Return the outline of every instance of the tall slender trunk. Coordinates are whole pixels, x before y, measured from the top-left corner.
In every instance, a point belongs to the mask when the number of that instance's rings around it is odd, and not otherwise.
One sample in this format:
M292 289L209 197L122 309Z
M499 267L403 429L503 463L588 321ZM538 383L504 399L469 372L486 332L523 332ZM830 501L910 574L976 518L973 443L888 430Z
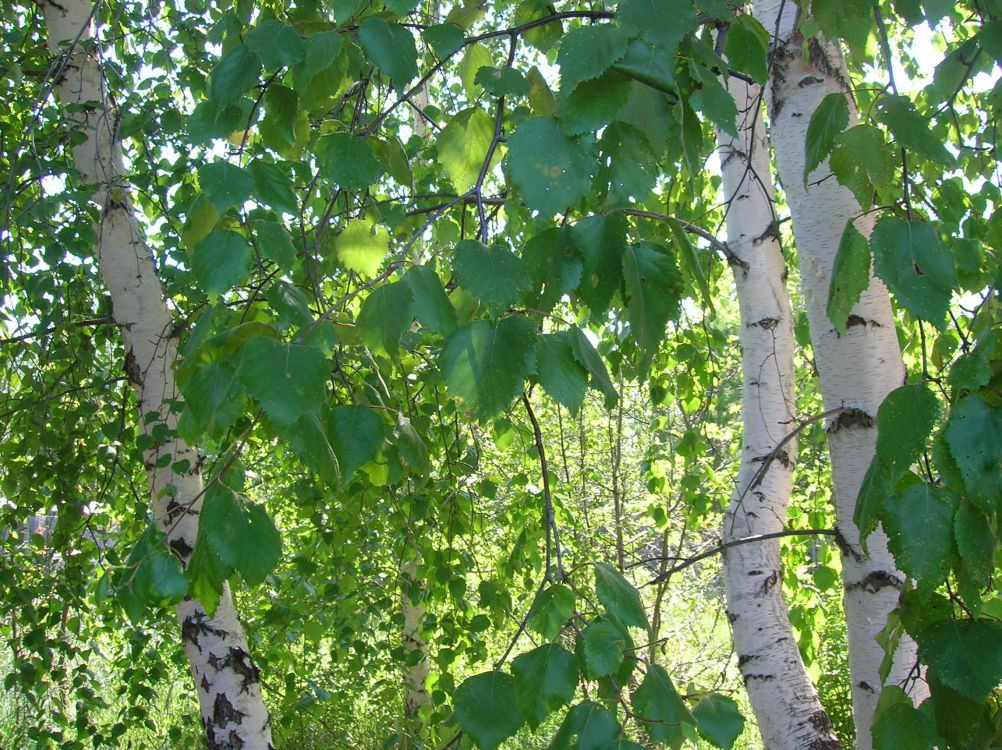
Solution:
M423 581L417 577L417 557L412 557L405 562L403 560L400 567L401 579L401 606L403 617L402 637L405 651L404 696L405 717L410 724L417 724L419 709L431 703L431 697L426 686L426 681L430 671L430 666L427 654L427 647L421 631L425 610L421 599L424 589ZM405 554L414 555L415 551L409 550Z
M744 537L781 531L786 517L796 453L795 440L789 437L795 412L792 314L786 283L787 272L777 233L767 141L761 115L761 90L732 77L728 85L742 115L737 140L718 132L727 216L727 235L739 304L743 381L743 430L740 468L735 492L724 522L724 543ZM729 547L723 559L727 608L740 668L766 748L771 750L839 748L839 744L802 661L783 598L779 539Z
M887 394L904 383L905 375L888 293L883 283L873 277L851 314L849 328L841 336L828 319L826 310L833 263L846 222L861 212L852 192L832 178L826 161L804 182L807 125L822 98L831 93L844 93L849 104L852 125L858 120L846 66L838 46L817 38L807 41L808 56L804 56L804 41L796 27L797 4L780 0L756 0L754 13L767 29L775 34L769 92L770 133L779 175L791 213L812 340L826 410L848 406L855 413L834 419L827 427L831 457L837 528L841 536L845 612L847 620L851 684L858 749L870 750L873 713L882 684L878 671L884 654L875 639L895 606L905 577L896 567L881 529L868 538L868 555L860 546L859 532L852 519L861 482L875 450L877 409ZM887 684L907 685L916 702L928 695L926 683L916 679L917 654L915 644L905 636L896 651ZM855 227L868 238L874 222L871 215L856 218Z
M152 438L166 426L169 438L157 441L144 455L156 521L181 562L186 565L195 544L203 486L197 453L176 436L176 417L171 408L179 399L172 372L177 348L171 320L151 254L131 205L116 131L117 114L105 89L92 21L93 5L86 0L40 0L46 20L50 48L60 65L55 88L71 126L88 137L73 148L74 162L82 182L96 186L92 200L102 209L97 244L98 263L112 299L114 320L122 332L126 351L125 369L137 396L141 430ZM197 601L188 597L175 609L197 691L208 747L214 749L266 750L272 748L269 716L262 697L259 671L250 658L246 636L238 619L229 589L224 588L217 610L211 617ZM180 461L191 467L181 474L171 468ZM160 459L166 454L172 459L164 464Z

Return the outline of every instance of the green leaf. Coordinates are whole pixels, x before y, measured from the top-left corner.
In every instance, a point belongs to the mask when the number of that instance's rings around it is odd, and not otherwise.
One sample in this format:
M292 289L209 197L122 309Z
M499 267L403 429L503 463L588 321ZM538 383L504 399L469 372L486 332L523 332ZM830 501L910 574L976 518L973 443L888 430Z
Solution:
M402 93L409 83L418 75L417 58L417 51L413 36L407 28L371 15L360 23L358 34L359 41L369 59L389 77L395 89Z
M993 571L994 556L996 540L992 530L992 524L986 515L967 500L961 500L957 509L954 520L954 536L960 558L968 572L978 581L985 585L989 582Z
M281 436L305 465L328 483L332 484L336 483L340 475L339 463L329 439L327 426L322 418L315 412L308 412L290 426L281 430Z
M696 13L690 0L620 0L617 15L623 25L633 28L645 38L661 46L669 56L673 55L676 48L683 37L696 27Z
M872 205L874 189L892 188L896 168L899 162L894 150L885 140L883 134L878 128L861 123L839 134L829 162L831 169L840 183L852 191L863 209L867 209Z
M673 98L677 95L674 70L674 59L669 51L661 47L638 38L629 42L625 56L618 62L612 65L611 69L645 86L667 94Z
M716 746L729 750L743 731L745 722L736 702L731 698L717 694L710 694L702 699L691 711L700 735Z
M832 39L840 37L845 39L851 46L860 49L864 48L872 26L871 5L867 0L815 0L811 7L812 15L828 38Z
M1002 495L1002 473L999 468L1002 463L1002 410L992 407L978 395L967 395L953 406L945 431L945 438L962 476L968 495L968 499L984 512L992 515L996 512L998 500Z
M262 64L260 57L246 44L239 43L227 51L218 62L210 75L207 89L209 97L222 107L237 101L254 85L258 82Z
M524 380L533 367L532 355L536 333L534 321L521 317L511 317L495 321L475 321L457 330L446 340L442 354L441 365L446 382L450 390L465 402L477 418L488 418L505 409L521 391Z
M263 257L273 260L284 270L290 270L296 261L296 254L291 235L281 224L272 221L256 220L252 224L259 249Z
M326 396L326 381L331 369L324 354L316 348L293 344L287 344L267 336L253 336L240 350L237 376L244 389L257 400L270 419L280 426L292 424L307 412L319 406Z
M124 567L114 578L115 597L122 606L132 623L140 623L147 607L176 603L188 593L189 582L181 568L180 561L169 547L163 532L150 525L140 536L129 555Z
M410 327L412 320L413 293L409 285L402 281L393 283L380 285L363 301L356 325L363 342L376 351L396 358L399 350L399 341L402 334Z
M642 721L647 732L654 741L666 743L675 748L681 744L683 737L681 722L694 723L693 717L675 688L670 677L663 667L656 664L651 664L643 681L634 693L632 699L633 708L638 718Z
M556 638L573 613L575 601L575 596L573 590L562 584L554 584L540 592L535 599L530 609L526 626L531 630L538 633L547 641L551 641Z
M306 40L303 61L299 73L303 82L307 82L317 74L329 68L335 61L343 46L342 36L338 31L314 32Z
M470 108L461 111L452 117L436 138L436 146L439 162L445 170L458 193L463 193L475 186L494 135L495 128L493 118L480 108ZM499 156L496 150L491 163L495 163Z
M702 262L686 231L676 219L670 217L666 222L670 229L674 247L678 249L678 254L681 260L681 269L683 274L691 278L695 283L700 292L704 304L711 314L714 314L713 295L709 280L709 263Z
M236 376L236 371L230 362L211 362L200 365L182 384L187 418L181 422L193 431L185 434L185 438L192 438L191 442L204 434L210 437L216 437L233 424L242 412L244 404Z
M573 350L574 335L568 331L554 334L545 334L538 336L536 344L536 371L538 380L546 392L556 401L570 410L572 414L577 414L583 402L587 387L588 373L575 357Z
M453 269L461 286L485 303L492 317L500 317L531 288L532 282L524 262L501 244L488 248L474 240L464 240L456 245L453 257Z
M676 319L680 315L683 284L681 276L671 257L658 246L648 243L642 243L626 247L623 254L623 275L625 284L627 313L630 324L630 332L643 352L640 367L641 372L645 374L666 335L667 321Z
M805 187L810 175L831 153L835 146L837 137L845 130L849 123L849 110L845 95L840 91L826 95L817 107L811 117L806 136L806 152L803 178Z
M415 476L427 476L432 469L428 447L409 419L402 414L399 414L393 437L393 442L404 465L408 467Z
M585 701L572 707L565 717L548 750L598 750L607 743L614 742L621 729L614 713L602 705L589 701Z
M527 96L530 90L530 84L521 72L509 67L494 67L486 66L480 68L475 75L474 82L490 94L500 97L505 96Z
M293 215L297 214L299 210L298 201L291 182L288 168L284 169L273 163L255 159L248 164L247 170L253 180L253 194L257 201L278 211Z
M208 493L200 514L199 532L196 547L200 544L206 544L225 565L237 571L249 585L257 585L263 582L281 558L282 546L281 535L263 507L239 497L233 492L216 484Z
M713 74L708 71L701 78L701 85L689 95L689 100L692 106L721 130L736 138L738 136L737 125L738 110L734 98L721 84Z
M378 274L390 242L389 232L385 228L366 219L356 219L349 222L343 231L336 239L334 243L338 259L344 267L368 278L374 277Z
M576 204L588 191L594 164L592 157L580 142L565 135L556 120L550 117L538 117L525 122L510 136L507 163L514 182L530 208L539 211L541 218L548 218Z
M210 295L220 294L237 285L244 283L249 278L253 256L253 249L248 241L242 235L230 230L216 229L193 247L191 263L192 272L201 287Z
M524 722L517 706L515 679L502 672L490 671L467 679L456 689L454 700L456 720L467 735L473 739L482 750L492 750L517 732Z
M889 477L892 482L897 481L922 454L928 438L941 413L939 401L926 383L901 386L888 394L879 408L877 417L878 431L876 452L889 471Z
M955 556L953 538L953 522L958 503L958 497L948 490L924 482L912 483L901 493L887 499L883 511L883 527L888 536L888 546L901 570L916 580L919 588L928 592L945 581Z
M958 283L951 253L943 244L934 225L922 222L912 222L886 215L877 222L869 241L873 252L875 273L885 282L900 304L914 315L941 327L945 318L952 292Z
M568 703L573 699L578 683L578 670L575 656L557 644L549 643L516 657L512 664L518 706L530 727L535 729L555 710Z
M348 405L335 408L332 413L331 422L331 443L338 461L343 481L348 482L356 470L377 457L387 438L387 428L381 417L374 409L358 405Z
M570 135L579 135L596 131L614 120L628 100L631 89L629 78L611 69L598 78L580 83L570 91L562 91L559 102L560 122L566 132Z
M223 104L211 99L200 102L195 108L188 120L187 128L188 136L192 144L199 145L209 143L212 139L225 137L248 126L249 115L253 104L249 99L243 97L233 104Z
M201 165L198 169L199 183L203 192L209 199L217 210L222 213L232 206L241 206L252 194L254 187L254 182L250 174L240 167L225 161L217 161Z
M614 616L626 625L645 629L649 629L646 611L642 603L638 592L617 570L607 563L595 563L596 596L608 613Z
M660 171L657 158L646 136L637 128L624 122L615 122L605 128L598 143L599 155L599 166L596 184L600 195L608 182L608 189L603 206L608 209L612 209L645 203L653 188Z
M476 83L476 75L482 67L490 67L494 64L490 53L485 46L479 43L475 43L468 46L457 68L457 72L460 76L468 102L472 104L481 90L480 85Z
M915 708L907 694L898 686L887 686L882 689L874 719L872 734L874 750L933 750L937 743L938 738L935 728L927 715Z
M934 678L953 690L975 701L983 702L1002 680L1002 623L988 619L945 620L931 625L918 634L919 654Z
M306 54L306 43L292 28L273 18L259 23L245 37L246 44L260 57L266 70L273 70L280 67L294 65L303 61Z
M610 622L597 618L581 632L578 638L578 653L584 672L589 678L593 679L614 673L623 661L626 644L626 636L622 630Z
M931 132L926 121L917 111L913 103L907 96L885 95L877 101L877 119L888 127L896 142L903 147L927 159L948 168L954 166L955 158L946 148L941 139Z
M434 52L441 59L447 58L463 47L465 40L465 32L462 27L452 23L444 23L427 27L423 32L423 36Z
M570 90L580 82L597 78L625 55L627 46L627 35L617 26L609 24L597 24L573 29L564 35L557 57L561 75L561 89Z
M341 188L348 191L364 190L377 181L385 173L385 167L377 158L371 147L364 139L349 133L333 133L320 139L317 144L317 156L322 175L333 181Z
M608 373L605 364L591 342L582 330L576 326L571 328L575 336L572 345L575 357L590 373L590 384L602 392L605 397L605 405L608 410L618 401L618 393Z
M414 315L422 325L435 332L448 335L455 330L457 323L457 316L454 308L446 295L440 279L431 265L416 265L411 267L403 277L403 281L410 286L413 297L413 307Z
M728 28L725 43L725 53L731 67L735 70L746 73L759 85L765 86L768 76L769 33L755 17L747 13L743 13L732 19Z
M627 232L629 228L626 218L618 212L605 215L596 215L578 221L571 230L573 240L584 261L583 276L576 293L587 305L596 318L604 314L622 285Z
M522 254L535 288L541 290L538 302L532 305L546 312L551 311L564 295L573 291L581 280L583 263L572 242L569 229L565 227L547 229L531 238L525 245Z
M891 494L892 486L889 469L875 455L863 479L854 510L853 520L859 529L863 547L866 552L866 539L877 527L882 516L886 498Z
M871 262L869 245L866 239L856 228L850 218L843 232L834 262L827 306L827 314L838 332L844 336L849 315L862 293L869 286Z
M268 147L280 152L295 145L297 140L296 127L301 115L299 104L299 95L293 89L273 83L268 88L264 96L265 116L261 123L261 133L263 141Z

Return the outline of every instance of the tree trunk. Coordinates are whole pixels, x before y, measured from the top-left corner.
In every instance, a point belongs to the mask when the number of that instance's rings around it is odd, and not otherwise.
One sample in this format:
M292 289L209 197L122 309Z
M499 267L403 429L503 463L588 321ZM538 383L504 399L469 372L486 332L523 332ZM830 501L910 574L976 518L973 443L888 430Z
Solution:
M137 397L142 432L153 437L156 428L164 424L170 437L155 444L144 453L155 518L175 554L186 565L195 544L203 487L197 453L176 436L176 416L171 407L179 401L172 371L177 349L173 326L151 255L131 205L116 131L117 114L106 91L92 21L93 6L86 0L43 0L42 5L46 20L49 44L59 66L55 88L71 125L88 137L73 148L74 161L82 182L96 187L92 200L102 209L97 242L98 263L112 299L114 321L122 331L126 352L125 369ZM184 645L196 685L208 747L214 749L266 750L272 747L269 716L262 697L259 672L249 655L246 637L235 611L230 591L225 587L215 614L210 616L196 600L186 598L176 609ZM191 468L181 474L171 467L182 460ZM172 457L164 467L159 460L165 455Z
M796 27L797 4L778 0L756 0L755 15L775 37L769 90L770 136L776 155L778 173L790 208L815 357L826 410L847 406L856 412L832 420L827 429L831 454L837 528L841 536L845 613L847 622L852 696L858 749L870 750L872 718L882 683L878 673L884 652L875 639L896 604L905 576L897 569L880 528L867 539L869 554L863 552L853 517L860 484L875 451L877 409L888 393L904 383L905 375L887 288L874 277L851 313L848 330L841 336L829 320L826 311L833 263L845 225L861 211L851 191L839 184L830 174L827 160L804 182L806 134L811 117L824 96L834 92L846 95L853 125L858 120L845 63L838 46L817 38L807 41L808 58L803 56L804 41ZM915 644L905 635L896 651L887 684L908 685L912 698L918 702L928 695L926 684L916 678L917 656ZM855 227L868 238L873 226L872 214L855 219Z
M410 725L415 725L421 707L431 704L431 697L425 684L430 671L426 644L421 633L421 626L424 619L425 610L420 598L424 590L423 581L417 577L417 559L413 557L400 565L401 606L403 617L402 638L406 655L404 677L404 703L405 717ZM405 554L417 554L409 550Z
M719 133L728 243L739 303L743 380L743 413L742 458L735 492L724 520L723 542L783 530L791 490L796 451L795 439L784 441L792 429L795 412L792 314L785 282L787 273L777 234L769 161L759 89L732 77L728 86L740 110L738 139ZM739 665L765 746L771 750L839 748L839 743L804 666L783 599L779 539L729 547L723 556L727 608Z

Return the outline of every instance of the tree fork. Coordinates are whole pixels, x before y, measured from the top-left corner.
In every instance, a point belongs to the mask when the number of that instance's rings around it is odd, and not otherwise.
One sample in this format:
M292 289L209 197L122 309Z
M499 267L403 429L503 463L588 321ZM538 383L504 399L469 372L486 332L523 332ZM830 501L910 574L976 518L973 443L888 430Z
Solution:
M204 486L200 470L177 472L171 467L184 460L192 468L200 465L196 452L176 435L178 395L172 372L177 350L174 328L150 251L130 202L117 130L117 113L106 91L92 23L96 7L85 0L39 0L46 22L49 46L57 61L53 87L62 102L67 121L88 137L73 147L74 162L83 183L96 187L91 200L102 209L97 244L98 263L113 302L113 320L122 332L126 353L125 370L136 394L143 433L152 437L155 426L165 425L171 438L154 443L144 454L156 522L166 536L167 543L185 566L195 543ZM273 750L269 715L263 700L259 671L250 657L246 636L237 616L228 586L224 587L216 612L210 616L199 602L189 597L177 605L176 612L198 696L207 745L212 750ZM165 467L158 460L167 454L171 456Z

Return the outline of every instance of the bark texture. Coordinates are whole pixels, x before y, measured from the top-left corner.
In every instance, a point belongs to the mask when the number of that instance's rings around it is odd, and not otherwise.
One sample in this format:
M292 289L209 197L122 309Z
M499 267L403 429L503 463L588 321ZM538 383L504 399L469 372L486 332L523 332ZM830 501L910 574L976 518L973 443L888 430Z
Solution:
M795 415L792 312L786 284L787 272L777 233L767 141L761 115L760 88L732 78L728 86L740 113L738 139L718 132L725 202L728 245L740 310L743 387L743 428L741 465L734 495L724 521L724 542L783 530L789 502L797 441L789 438ZM724 559L727 608L740 668L765 746L771 750L820 750L839 747L829 719L806 672L783 600L779 539L773 539L727 548Z
M112 299L114 320L122 333L126 350L125 369L137 397L142 432L158 438L144 454L155 518L175 554L186 565L195 544L203 487L197 452L176 436L176 407L181 399L175 388L173 366L176 355L176 336L153 260L130 201L117 132L117 112L105 87L92 17L94 6L86 0L42 0L50 49L55 57L55 87L70 125L87 138L73 148L74 162L82 183L95 186L92 200L102 209L96 240L99 266ZM210 617L198 602L189 598L176 607L182 638L195 682L208 746L213 750L267 750L272 748L269 714L263 702L259 672L250 657L245 633L237 617L229 589L225 587L216 613ZM189 468L180 474L171 467L184 461ZM166 454L172 458L164 467L159 460Z
M838 46L819 38L804 41L796 27L797 3L780 0L756 0L754 14L774 36L769 90L770 136L776 156L778 174L790 208L814 352L826 410L842 407L854 409L854 415L838 417L827 425L832 466L837 528L841 536L845 612L847 621L851 684L858 749L872 748L871 729L873 714L882 684L878 673L884 652L875 639L897 603L905 576L897 569L880 528L867 540L869 555L861 548L859 530L852 521L860 485L875 451L877 409L890 391L904 384L905 374L887 288L874 276L850 315L846 335L840 335L827 317L826 311L833 264L846 223L861 212L855 197L831 175L827 160L804 180L806 133L812 115L826 94L842 93L850 107L850 127L858 121L846 65ZM905 636L897 649L887 683L904 685L917 703L928 695L927 685L918 678L916 645ZM868 238L874 224L871 215L855 218L855 227Z

